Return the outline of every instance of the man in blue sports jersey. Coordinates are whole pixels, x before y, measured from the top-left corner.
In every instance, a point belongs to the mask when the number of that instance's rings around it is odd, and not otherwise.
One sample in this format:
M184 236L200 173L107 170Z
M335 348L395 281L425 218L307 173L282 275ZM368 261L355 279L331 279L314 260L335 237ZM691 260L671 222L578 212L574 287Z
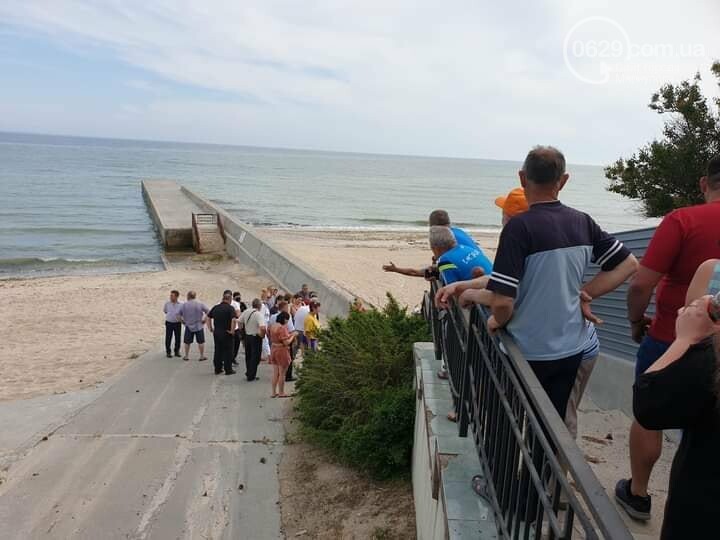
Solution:
M603 295L617 287L637 270L637 261L620 242L603 231L588 215L563 205L557 198L570 176L565 172L565 159L560 151L552 147L537 147L530 151L519 174L530 209L511 219L502 231L492 273L487 286L494 294L488 327L491 331L505 327L524 355L560 416L564 419L567 404L587 342L587 330L581 305L581 290L583 301ZM583 285L583 276L592 261L601 266L601 271L589 282Z
M444 226L431 226L429 236L430 246L435 258L442 281L446 284L472 279L476 268L480 267L486 275L492 272L492 265L479 248L458 243L451 229Z
M442 226L450 229L458 245L464 245L476 250L480 253L479 258L480 264L476 265L476 269L482 268L484 271L476 270L473 277L478 277L484 274L488 276L492 268L492 264L483 251L467 232L460 228L451 226L450 218L447 211L443 210L434 210L430 215L428 221L430 227L437 226ZM384 271L395 273L412 277L423 277L426 279L432 279L435 274L434 265L418 269L398 267L392 262L382 267Z

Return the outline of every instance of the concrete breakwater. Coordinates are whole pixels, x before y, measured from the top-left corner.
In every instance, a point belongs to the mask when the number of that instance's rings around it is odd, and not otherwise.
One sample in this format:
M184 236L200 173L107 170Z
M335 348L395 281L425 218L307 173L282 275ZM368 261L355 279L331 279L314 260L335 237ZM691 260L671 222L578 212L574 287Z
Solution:
M242 264L251 268L285 290L295 293L304 283L317 293L323 305L323 312L330 316L346 317L353 294L273 244L266 234L261 233L250 225L242 222L202 196L173 181L163 180L143 180L142 191L150 213L166 249L192 248L192 213L216 213L225 235L225 251Z

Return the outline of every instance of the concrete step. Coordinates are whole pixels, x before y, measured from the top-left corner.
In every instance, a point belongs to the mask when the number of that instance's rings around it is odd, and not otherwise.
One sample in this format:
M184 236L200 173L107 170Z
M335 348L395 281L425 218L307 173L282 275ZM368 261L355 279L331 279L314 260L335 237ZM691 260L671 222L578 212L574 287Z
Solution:
M225 244L221 234L217 227L213 227L212 229L208 228L198 228L198 244L197 251L200 253L212 253L223 252L225 249Z
M194 245L197 252L203 254L220 253L225 251L225 244L223 236L221 232L221 226L218 215L213 213L205 213L201 214L192 214Z

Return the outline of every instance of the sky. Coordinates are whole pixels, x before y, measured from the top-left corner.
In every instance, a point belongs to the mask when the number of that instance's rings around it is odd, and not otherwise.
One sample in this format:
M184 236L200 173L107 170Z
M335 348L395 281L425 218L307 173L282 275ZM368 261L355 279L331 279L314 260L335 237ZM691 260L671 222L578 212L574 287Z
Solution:
M76 135L382 153L521 160L533 144L553 144L562 149L571 163L607 164L661 135L662 118L647 108L650 96L663 82L678 82L700 71L707 94L718 96L718 86L709 74L709 65L720 56L720 6L716 0L539 0L532 2L366 0L362 1L184 0L1 0L0 5L0 130Z

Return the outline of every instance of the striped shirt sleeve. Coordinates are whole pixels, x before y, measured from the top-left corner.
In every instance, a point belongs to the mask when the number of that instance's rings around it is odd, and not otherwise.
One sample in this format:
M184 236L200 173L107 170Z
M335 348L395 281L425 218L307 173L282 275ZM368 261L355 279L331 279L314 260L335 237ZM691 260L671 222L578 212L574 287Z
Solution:
M602 271L608 271L612 270L625 260L630 255L630 251L618 240L603 230L590 217L592 224L593 262L600 266Z
M491 276L487 286L487 289L502 295L514 298L517 296L518 288L523 277L526 259L529 254L530 238L523 222L516 219L507 223L501 234Z

